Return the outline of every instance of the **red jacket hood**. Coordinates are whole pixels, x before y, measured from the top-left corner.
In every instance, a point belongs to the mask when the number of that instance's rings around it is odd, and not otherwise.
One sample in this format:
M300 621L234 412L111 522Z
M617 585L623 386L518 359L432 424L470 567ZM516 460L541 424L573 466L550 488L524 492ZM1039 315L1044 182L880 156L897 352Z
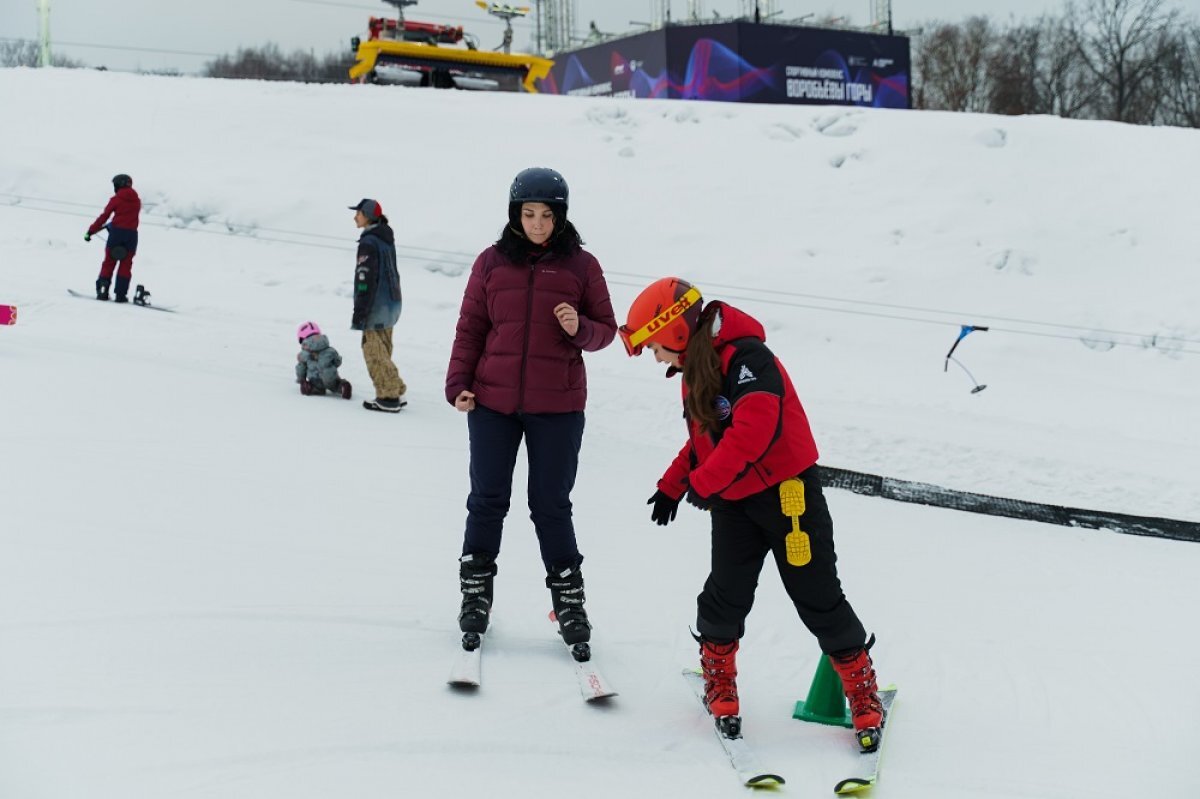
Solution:
M715 301L711 304L720 315L720 323L714 339L714 347L719 349L730 342L739 339L749 337L765 342L766 338L765 327L756 319L742 311L721 301Z
M720 315L720 324L713 341L714 347L718 352L729 343L740 338L752 337L765 343L766 337L765 329L760 322L748 314L721 301L713 301L707 306L717 310ZM666 371L664 376L669 379L681 372L681 367L670 366ZM684 361L681 355L680 362Z

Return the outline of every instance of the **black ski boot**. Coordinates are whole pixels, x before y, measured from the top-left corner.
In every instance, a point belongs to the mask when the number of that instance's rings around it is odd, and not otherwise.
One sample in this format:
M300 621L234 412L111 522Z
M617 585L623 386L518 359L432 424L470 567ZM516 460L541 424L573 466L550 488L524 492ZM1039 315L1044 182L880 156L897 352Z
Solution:
M114 287L114 301L118 303L127 303L128 299L127 295L130 281L128 277L124 277L117 276Z
M554 568L546 576L546 586L551 592L554 611L563 640L570 646L573 657L580 662L590 660L590 648L588 644L591 628L584 605L585 601L584 582L578 563L576 565Z
M498 570L494 557L486 554L471 554L460 557L460 589L463 596L459 619L460 629L463 633L463 648L469 651L479 647L482 634L486 632L488 626L493 597L493 580Z
M98 278L95 285L96 291L96 300L107 301L110 299L109 291L110 285L110 280L106 278Z

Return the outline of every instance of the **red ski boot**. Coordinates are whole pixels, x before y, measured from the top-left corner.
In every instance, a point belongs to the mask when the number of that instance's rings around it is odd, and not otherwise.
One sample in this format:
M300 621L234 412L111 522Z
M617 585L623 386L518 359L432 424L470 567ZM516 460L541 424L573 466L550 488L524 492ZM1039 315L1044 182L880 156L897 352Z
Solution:
M732 733L736 738L740 725L740 710L736 682L736 654L739 645L737 641L723 644L719 644L700 638L700 654L705 686L705 702L710 712L717 720L718 725Z
M876 673L868 651L874 643L874 635L864 647L831 654L830 661L840 677L848 700L853 722L860 747L863 752L870 752L878 748L885 720L883 708L878 692Z

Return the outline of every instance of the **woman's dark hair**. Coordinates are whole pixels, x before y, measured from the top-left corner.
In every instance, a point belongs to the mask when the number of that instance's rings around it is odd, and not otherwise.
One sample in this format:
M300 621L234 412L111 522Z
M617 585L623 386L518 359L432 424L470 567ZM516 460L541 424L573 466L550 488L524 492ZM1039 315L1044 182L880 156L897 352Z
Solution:
M521 203L510 203L509 222L502 231L500 237L495 243L498 250L511 260L518 261L523 260L531 253L549 253L565 256L578 252L584 243L579 233L571 221L567 219L566 208L558 203L548 204L555 216L555 229L546 247L535 245L526 238L521 223Z
M683 377L688 387L685 408L690 418L696 422L701 432L707 432L717 425L718 419L714 402L720 391L723 381L720 358L713 344L714 335L713 331L714 323L718 315L718 308L715 304L704 307L697 321L697 327L690 335L685 353L683 365Z

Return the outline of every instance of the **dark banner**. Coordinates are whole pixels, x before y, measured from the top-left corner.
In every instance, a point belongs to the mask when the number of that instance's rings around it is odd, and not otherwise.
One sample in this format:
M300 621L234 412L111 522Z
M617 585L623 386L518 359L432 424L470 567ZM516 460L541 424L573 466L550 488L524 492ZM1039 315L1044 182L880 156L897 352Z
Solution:
M653 31L556 56L554 65L549 75L537 84L538 91L551 94L595 96L642 97L665 97L666 45L661 31Z
M753 63L756 69L768 71L769 77L746 87L751 92L742 94L741 101L774 103L839 104L874 107L909 108L910 63L908 38L845 31L744 24L739 26L739 47L741 55Z
M830 104L901 108L909 108L909 39L852 32L733 22L721 24L670 27L560 55L548 78L539 83L539 91L560 94L678 98L769 103Z

